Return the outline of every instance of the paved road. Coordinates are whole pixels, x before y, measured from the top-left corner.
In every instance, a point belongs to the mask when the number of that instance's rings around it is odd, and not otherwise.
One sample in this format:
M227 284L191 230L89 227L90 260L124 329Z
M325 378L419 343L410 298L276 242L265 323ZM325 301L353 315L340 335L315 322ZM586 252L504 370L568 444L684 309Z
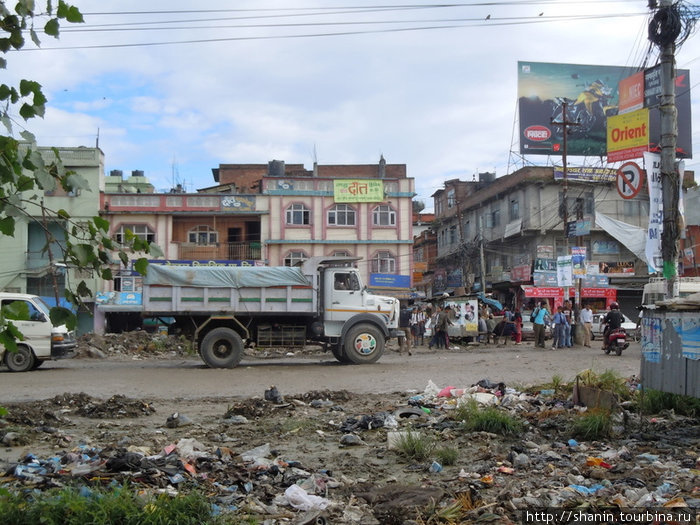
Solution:
M245 359L236 369L208 369L197 359L147 360L76 359L45 363L39 370L18 374L0 370L0 404L15 401L45 399L65 392L83 392L102 399L121 393L129 397L194 399L221 396L228 397L261 395L265 388L273 384L283 393L301 393L313 390L347 390L360 393L383 393L411 390L422 391L430 379L439 386L465 387L485 378L515 386L544 383L559 375L566 381L574 378L578 372L589 368L599 372L612 368L624 377L640 374L640 347L634 342L621 356L607 356L598 348L577 347L563 350L536 349L530 344L506 347L473 347L463 350L436 351L421 347L410 356L389 351L376 364L356 366L340 365L329 355L267 359Z

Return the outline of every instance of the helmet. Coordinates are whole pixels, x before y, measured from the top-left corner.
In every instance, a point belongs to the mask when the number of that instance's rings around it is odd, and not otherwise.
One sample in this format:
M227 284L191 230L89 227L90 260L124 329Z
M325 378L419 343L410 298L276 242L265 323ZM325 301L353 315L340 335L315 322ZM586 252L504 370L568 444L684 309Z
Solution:
M619 304L616 302L612 302L610 305L610 309L619 309Z

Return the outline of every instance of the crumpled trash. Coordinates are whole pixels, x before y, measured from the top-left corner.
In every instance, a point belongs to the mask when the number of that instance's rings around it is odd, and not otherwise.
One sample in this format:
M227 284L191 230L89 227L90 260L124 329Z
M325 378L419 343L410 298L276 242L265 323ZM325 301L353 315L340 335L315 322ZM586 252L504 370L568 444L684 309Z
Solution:
M191 425L193 424L193 421L186 415L176 412L167 418L166 423L166 427L170 428L174 428Z
M324 510L330 505L330 501L327 499L319 496L308 494L304 489L294 483L285 490L285 497L290 506L296 509L304 511L315 510Z
M278 390L276 386L272 385L269 389L265 390L264 395L264 400L272 402L276 404L280 404L284 403L284 399Z

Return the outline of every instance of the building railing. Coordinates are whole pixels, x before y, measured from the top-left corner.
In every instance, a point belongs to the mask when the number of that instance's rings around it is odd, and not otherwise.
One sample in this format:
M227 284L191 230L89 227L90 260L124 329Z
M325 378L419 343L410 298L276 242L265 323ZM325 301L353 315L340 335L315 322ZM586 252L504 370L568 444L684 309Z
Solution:
M230 243L214 243L205 245L193 243L181 243L179 247L179 259L188 260L261 260L261 242L232 242Z

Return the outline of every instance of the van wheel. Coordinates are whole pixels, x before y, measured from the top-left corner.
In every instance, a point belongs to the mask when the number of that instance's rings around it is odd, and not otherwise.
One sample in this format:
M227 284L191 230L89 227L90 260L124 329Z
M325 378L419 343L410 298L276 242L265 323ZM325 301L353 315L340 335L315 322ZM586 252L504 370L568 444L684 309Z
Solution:
M9 370L13 372L25 372L30 370L34 367L35 359L33 353L27 346L19 346L16 352L6 351L5 356L5 362Z
M200 348L200 353L202 358L207 365L213 368L234 368L239 364L243 356L244 347L241 337L233 330L221 327L214 329L207 334L202 341Z
M384 336L378 328L370 324L358 324L350 329L345 336L344 347L344 353L349 363L357 364L367 364L376 362L384 352L385 342Z

